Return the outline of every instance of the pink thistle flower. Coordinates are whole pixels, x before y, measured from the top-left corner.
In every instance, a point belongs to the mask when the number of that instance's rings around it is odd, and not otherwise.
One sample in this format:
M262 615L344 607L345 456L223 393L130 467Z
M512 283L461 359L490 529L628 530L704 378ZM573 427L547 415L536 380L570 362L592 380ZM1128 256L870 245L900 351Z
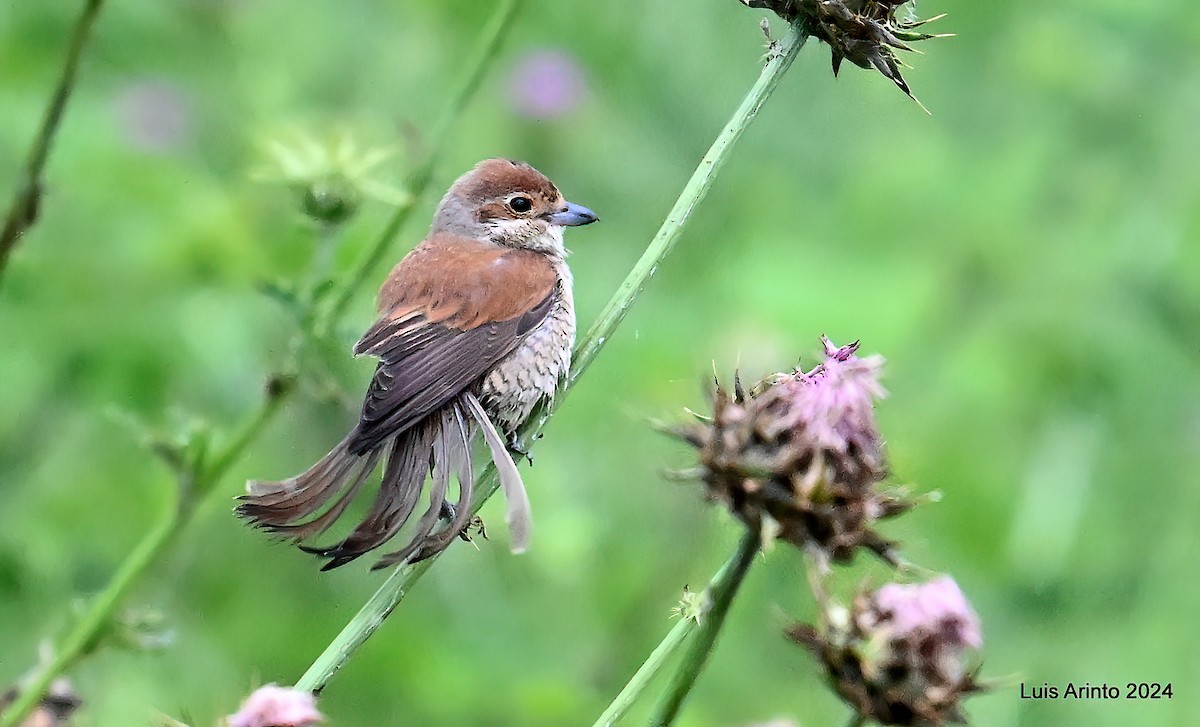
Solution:
M246 699L237 713L228 717L228 727L313 727L323 722L324 718L317 710L315 697L310 692L268 684L257 689Z
M776 538L819 553L834 561L849 561L860 546L868 548L890 562L895 562L892 545L872 530L873 522L904 512L912 504L876 489L887 473L886 460L874 413L874 401L886 395L878 380L884 359L878 356L857 357L857 343L838 347L822 336L825 360L810 370L776 374L755 385L748 395L736 380L732 396L718 386L713 398L713 416L697 424L670 430L699 450L700 467L696 473L705 482L707 496L726 505L739 519L768 538Z
M983 641L980 621L955 581L947 576L922 584L888 584L871 593L860 593L849 610L832 602L823 604L826 615L820 628L798 623L788 629L787 634L817 657L836 692L863 718L887 725L918 727L940 727L949 722L966 723L960 706L963 698L986 689L976 680L977 667L970 665Z
M982 645L982 634L979 620L956 582L948 575L923 584L886 584L874 594L875 607L884 617L893 638L911 638L935 633L946 647L960 651L966 648L979 649Z

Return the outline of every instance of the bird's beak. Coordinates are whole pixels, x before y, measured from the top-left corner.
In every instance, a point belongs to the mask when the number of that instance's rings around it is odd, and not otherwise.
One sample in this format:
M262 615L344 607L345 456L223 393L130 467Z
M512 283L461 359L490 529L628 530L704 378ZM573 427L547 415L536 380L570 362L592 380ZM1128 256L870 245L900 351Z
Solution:
M597 215L587 208L577 204L572 203L568 203L566 210L549 214L548 219L551 224L562 226L580 226L589 224L598 220Z

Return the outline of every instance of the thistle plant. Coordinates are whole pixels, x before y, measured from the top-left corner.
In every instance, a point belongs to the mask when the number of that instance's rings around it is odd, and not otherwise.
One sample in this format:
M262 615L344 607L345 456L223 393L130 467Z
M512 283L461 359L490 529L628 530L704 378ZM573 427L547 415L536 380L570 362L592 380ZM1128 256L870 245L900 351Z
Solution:
M732 393L717 385L712 395L712 416L694 414L700 422L665 429L696 449L699 466L684 473L703 482L705 498L723 505L747 529L733 556L693 608L695 627L673 629L596 724L609 725L621 717L675 650L685 649L651 724L671 725L708 660L736 592L757 554L779 539L804 551L808 582L822 612L821 626L793 625L786 634L818 657L833 688L855 712L855 723L871 719L881 724L932 727L963 719L960 698L983 689L975 679L974 655L983 644L979 620L954 581L946 577L921 585L890 584L858 595L849 610L827 595L825 582L832 565L849 562L860 548L872 551L892 566L901 565L895 545L873 530L877 522L903 513L917 503L879 487L887 475L886 456L873 405L886 394L879 381L884 359L878 356L858 357L858 342L839 347L822 335L824 360L815 367L770 375L746 391L736 376Z
M379 172L397 153L394 146L364 147L352 134L342 131L323 139L299 131L263 142L265 162L250 173L255 181L286 186L296 194L303 214L322 225L338 225L347 222L359 208L365 196L398 208L411 202L408 192L380 179Z
M324 722L324 716L317 710L316 699L312 694L299 690L269 684L255 690L243 703L235 714L229 716L226 721L227 727L316 727Z

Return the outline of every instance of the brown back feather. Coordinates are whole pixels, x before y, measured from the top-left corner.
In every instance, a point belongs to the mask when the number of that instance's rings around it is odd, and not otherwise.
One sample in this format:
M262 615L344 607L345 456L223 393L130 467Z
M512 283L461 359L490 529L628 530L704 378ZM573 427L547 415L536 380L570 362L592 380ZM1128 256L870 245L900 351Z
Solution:
M381 319L359 340L354 353L374 355L381 360L367 393L359 424L349 443L349 451L359 455L411 427L477 383L545 319L558 293L558 276L549 260L541 253L498 246L443 233L433 235L407 256L395 269L380 294Z
M530 250L509 248L447 233L435 233L411 252L394 268L379 294L378 309L385 319L394 320L419 312L430 323L441 323L459 330L474 328L486 322L509 320L529 311L550 294L558 282L558 276L549 259L543 254Z

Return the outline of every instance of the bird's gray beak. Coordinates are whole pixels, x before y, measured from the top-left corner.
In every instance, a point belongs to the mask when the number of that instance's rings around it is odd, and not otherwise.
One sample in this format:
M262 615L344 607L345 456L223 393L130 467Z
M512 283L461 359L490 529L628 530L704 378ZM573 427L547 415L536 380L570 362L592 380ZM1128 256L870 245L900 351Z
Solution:
M554 213L549 215L548 219L552 224L562 226L580 226L589 224L598 221L597 215L587 208L577 204L572 203L568 203L566 210Z

